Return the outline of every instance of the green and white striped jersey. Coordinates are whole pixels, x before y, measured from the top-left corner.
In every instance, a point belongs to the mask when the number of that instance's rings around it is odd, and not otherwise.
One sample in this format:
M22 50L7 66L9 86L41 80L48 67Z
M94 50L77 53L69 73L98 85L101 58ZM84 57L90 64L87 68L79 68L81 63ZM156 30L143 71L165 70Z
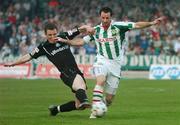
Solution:
M122 50L123 48L122 46L125 41L125 32L129 30L134 28L134 24L136 23L130 22L111 22L111 24L107 30L104 30L102 24L96 26L95 29L95 33L94 35L90 35L86 36L83 38L86 43L89 42L95 42L97 49L97 54L99 54L109 59L115 59L119 57L124 50Z

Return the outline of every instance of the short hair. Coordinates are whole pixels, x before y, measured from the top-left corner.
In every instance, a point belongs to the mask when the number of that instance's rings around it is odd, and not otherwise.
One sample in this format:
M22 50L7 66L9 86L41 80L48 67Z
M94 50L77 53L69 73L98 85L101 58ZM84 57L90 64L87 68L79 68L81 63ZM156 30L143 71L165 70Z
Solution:
M102 11L103 12L108 13L109 12L112 17L113 14L112 9L108 7L104 7L100 9L99 14L100 16Z
M48 22L47 22L44 27L44 31L46 35L48 29L49 30L53 30L54 29L58 30L58 29L56 25L56 24Z

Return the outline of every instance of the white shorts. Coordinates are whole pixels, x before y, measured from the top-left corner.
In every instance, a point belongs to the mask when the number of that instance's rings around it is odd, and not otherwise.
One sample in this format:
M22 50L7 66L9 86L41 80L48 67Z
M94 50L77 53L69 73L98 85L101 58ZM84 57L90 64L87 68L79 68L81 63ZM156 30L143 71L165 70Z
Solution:
M106 93L115 95L116 93L116 91L119 85L119 80L121 76L121 65L119 61L115 60L110 60L100 55L97 55L97 59L93 66L93 72L95 76L103 75L106 76L105 91Z

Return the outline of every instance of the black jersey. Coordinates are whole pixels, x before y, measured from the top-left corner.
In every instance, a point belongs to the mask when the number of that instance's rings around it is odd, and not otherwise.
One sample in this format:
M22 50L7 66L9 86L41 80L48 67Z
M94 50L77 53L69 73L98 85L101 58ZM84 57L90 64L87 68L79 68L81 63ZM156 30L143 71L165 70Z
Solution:
M36 59L37 58L44 55L53 63L62 74L68 77L69 75L74 74L81 73L75 61L75 59L70 49L70 46L68 44L58 41L55 43L50 43L47 41L42 43L35 49L35 51L31 53L30 52L31 57ZM64 33L60 33L59 37L64 38L68 37L68 38L72 39L75 36L79 34L71 34L70 36L66 35L69 33L65 32L62 32ZM71 36L74 35L73 37Z

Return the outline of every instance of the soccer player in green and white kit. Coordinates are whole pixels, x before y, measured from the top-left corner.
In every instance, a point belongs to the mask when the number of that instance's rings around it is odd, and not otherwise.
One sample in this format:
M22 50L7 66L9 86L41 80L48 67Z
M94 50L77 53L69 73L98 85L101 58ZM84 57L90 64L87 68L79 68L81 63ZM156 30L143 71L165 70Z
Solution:
M139 29L149 27L156 24L160 23L163 19L162 17L155 20L151 22L113 22L111 19L112 15L112 11L109 7L105 7L100 10L99 15L100 13L101 24L94 27L95 30L88 34L92 34L93 35L88 35L86 36L82 39L78 41L66 41L68 44L73 45L82 45L86 42L95 42L97 49L97 53L96 60L93 66L93 70L96 77L96 84L94 88L93 93L92 105L97 102L104 101L108 107L111 104L114 97L119 84L119 80L121 76L121 66L125 49L125 35L126 31L133 29ZM96 118L96 116L94 116L91 112L90 118ZM105 91L105 96L103 99L103 95Z
M162 17L155 20L151 22L114 22L111 20L112 14L112 10L108 7L104 7L99 11L101 22L101 24L96 26L94 35L89 35L84 37L84 42L95 42L97 49L97 57L96 55L97 60L95 62L93 66L93 70L96 77L96 84L94 88L93 93L92 105L96 102L104 100L105 101L107 106L111 104L114 97L119 84L119 80L121 76L121 66L125 49L125 35L126 31L133 29L139 29L149 27L153 25L155 25L161 22L164 18ZM91 112L90 118L96 118ZM104 97L103 99L103 93L105 93Z

